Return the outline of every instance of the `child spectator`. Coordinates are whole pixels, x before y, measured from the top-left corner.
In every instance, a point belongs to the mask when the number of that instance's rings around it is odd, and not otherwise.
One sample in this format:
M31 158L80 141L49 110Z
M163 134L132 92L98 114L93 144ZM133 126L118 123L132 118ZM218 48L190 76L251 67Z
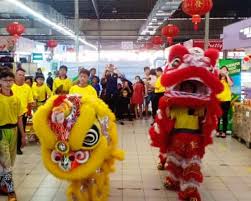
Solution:
M63 65L64 66L61 66L59 70L59 74L57 78L56 77L53 83L53 93L56 94L68 94L70 89L72 85L72 81L68 78L67 77L67 72L68 68L67 67Z
M0 120L0 192L6 193L8 197L8 200L16 201L16 196L14 188L14 184L13 180L12 169L15 161L17 145L17 131L18 127L22 136L22 146L26 145L26 136L24 131L23 124L22 120L23 110L20 99L15 95L13 94L11 89L14 82L15 78L14 74L7 69L3 69L0 73L0 83L1 87L0 94L0 113L2 117Z
M123 125L124 123L119 120L124 120L124 116L126 116L130 122L132 120L131 117L130 104L130 100L132 92L128 84L128 82L124 82L124 85L118 84L119 96L117 106L117 117L121 124Z
M132 105L133 103L136 120L137 119L144 117L142 115L142 110L144 99L145 90L143 82L140 78L140 76L136 76L135 79L136 82L135 83L133 86L133 92L131 100Z
M93 79L96 78L98 81L99 84L100 80L98 76L96 74L96 69L95 68L91 68L90 70L90 74L89 79L90 83L93 83Z
M32 87L33 83L33 77L32 76L29 76L25 77L25 83L31 87Z
M37 74L35 79L35 83L32 85L32 89L34 100L36 100L37 106L38 107L42 105L46 102L47 98L49 98L52 94L52 93L49 87L44 83L45 79L43 75L44 74Z
M97 93L95 89L90 85L89 84L89 77L90 73L89 71L85 69L81 69L79 73L79 81L78 85L76 85L72 86L70 90L70 94L78 94L82 96L93 96L97 97Z
M99 78L96 76L95 75L92 79L92 85L95 90L96 90L97 94L98 98L99 97L101 89L100 86L99 82Z

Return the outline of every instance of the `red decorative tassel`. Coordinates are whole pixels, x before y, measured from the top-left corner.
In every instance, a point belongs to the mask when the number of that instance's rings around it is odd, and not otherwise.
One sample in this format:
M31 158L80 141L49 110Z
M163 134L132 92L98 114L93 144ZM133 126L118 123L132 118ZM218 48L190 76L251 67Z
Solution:
M171 37L167 37L168 43L170 46L173 44L173 38Z

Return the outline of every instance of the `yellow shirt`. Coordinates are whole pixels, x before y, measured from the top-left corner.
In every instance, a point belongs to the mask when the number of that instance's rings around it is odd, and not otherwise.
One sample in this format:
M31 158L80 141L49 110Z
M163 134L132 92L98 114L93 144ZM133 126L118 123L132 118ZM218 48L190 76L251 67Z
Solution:
M90 85L89 85L85 87L81 87L77 85L76 85L72 87L71 88L69 93L72 94L78 94L82 96L93 96L97 97L97 93L95 89Z
M14 84L13 83L12 90L14 94L15 95L20 99L22 108L23 110L23 114L27 112L28 110L28 105L29 103L33 103L34 101L31 87L29 85L25 84L24 84L21 86Z
M155 85L155 91L153 92L157 93L161 93L165 92L165 87L161 85L161 76L158 78L157 79Z
M63 91L67 93L69 93L69 91L72 86L72 81L68 78L64 79L56 78L55 79L53 83L53 92L54 94L56 90L61 86L63 87Z
M15 95L9 96L4 96L4 95L0 93L0 112L1 116L0 121L0 126L2 126L8 124L17 124L18 120L18 117L22 116L23 112L20 99L16 96Z
M222 80L221 81L222 85L223 84L224 89L221 93L217 95L218 100L222 102L231 101L232 97L231 87L230 86L227 82L228 81Z
M200 129L199 121L199 117L202 117L204 114L204 109L196 109L193 115L190 115L188 114L189 108L183 107L175 107L170 109L170 117L175 120L175 129L187 129L196 130Z
M35 98L38 102L42 102L44 101L52 95L52 93L48 86L45 84L41 85L43 86L38 86L37 83L33 83L32 89L34 100Z

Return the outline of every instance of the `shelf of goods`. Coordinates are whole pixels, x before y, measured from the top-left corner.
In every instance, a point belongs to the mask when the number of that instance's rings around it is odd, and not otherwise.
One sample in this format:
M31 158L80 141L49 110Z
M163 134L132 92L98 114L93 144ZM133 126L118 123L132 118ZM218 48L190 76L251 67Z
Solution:
M242 103L235 103L234 105L233 122L233 137L237 138L240 142L244 142L248 148L251 148L251 100L246 100Z

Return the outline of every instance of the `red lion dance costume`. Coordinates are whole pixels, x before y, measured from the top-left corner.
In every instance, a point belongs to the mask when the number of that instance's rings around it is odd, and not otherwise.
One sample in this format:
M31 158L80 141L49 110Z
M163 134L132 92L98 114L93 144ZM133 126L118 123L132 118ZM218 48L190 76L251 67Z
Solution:
M223 87L217 76L215 65L218 58L218 50L210 49L205 52L199 48L193 48L189 50L180 45L176 45L171 49L169 57L169 63L161 79L161 84L167 88L165 95L160 99L158 112L153 125L150 129L150 137L152 142L152 146L160 148L160 167L165 168L168 173L165 182L166 188L179 191L179 199L187 201L201 201L200 195L198 191L199 184L203 181L203 176L201 172L201 160L204 155L206 146L212 143L212 136L217 126L218 119L222 113L215 95L222 91Z

